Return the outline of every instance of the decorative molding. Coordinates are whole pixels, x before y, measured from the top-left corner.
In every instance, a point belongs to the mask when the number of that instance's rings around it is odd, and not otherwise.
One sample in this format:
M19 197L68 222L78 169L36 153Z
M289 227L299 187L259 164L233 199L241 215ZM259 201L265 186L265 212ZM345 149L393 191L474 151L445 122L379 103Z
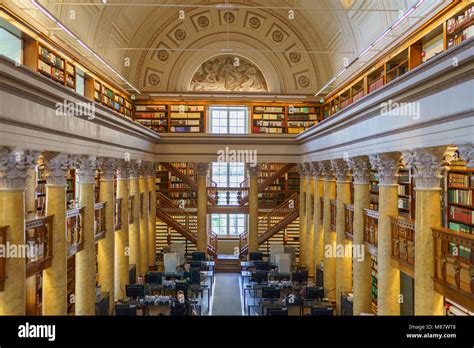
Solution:
M403 153L403 159L407 168L413 169L413 176L415 180L415 189L440 189L440 185L442 177L441 173L446 163L445 159L447 147L435 147L433 148L422 148L411 151L407 151Z
M379 181L379 185L398 185L398 172L401 166L401 154L396 152L389 153L373 154L369 155L369 160L372 168L378 171Z
M340 183L349 182L351 181L350 171L346 161L343 159L335 159L330 161L332 168L335 173L336 179L336 181Z
M198 177L207 177L207 175L209 168L209 163L208 163L198 162L200 163L196 163L195 166L196 172Z
M356 156L358 157L347 158L347 164L352 173L353 180L354 184L370 184L370 175L369 173L371 165L367 156Z
M49 153L45 154L43 163L44 167L46 180L48 185L61 186L67 186L67 180L69 168L71 168L72 163L72 159L70 155L65 153L55 153L51 155Z
M73 163L76 168L79 179L79 184L95 184L95 176L97 168L97 156L77 155L73 157Z
M470 168L474 168L474 145L471 143L466 143L468 144L459 145L458 148L459 157L465 162L466 162L466 167Z
M0 189L13 190L24 190L26 187L26 180L28 176L27 171L28 168L36 163L40 154L39 152L19 149L14 149L6 147L0 147Z
M320 167L324 182L325 181L334 181L334 173L333 168L330 161L328 159L327 161L323 161L319 162Z
M117 163L117 159L113 158L103 157L99 157L97 160L97 164L100 169L101 180L114 180L115 172L116 174Z

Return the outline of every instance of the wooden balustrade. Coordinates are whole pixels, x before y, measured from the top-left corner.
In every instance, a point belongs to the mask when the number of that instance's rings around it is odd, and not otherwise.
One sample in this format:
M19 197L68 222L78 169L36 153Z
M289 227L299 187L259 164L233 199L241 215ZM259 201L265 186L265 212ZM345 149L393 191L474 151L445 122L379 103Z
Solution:
M95 241L105 238L106 232L106 202L99 202L94 205L94 233Z
M217 250L217 246L218 238L217 234L212 231L213 230L208 230L207 233L208 240L207 241L207 245L210 250L215 254Z
M368 248L368 252L372 255L377 256L378 236L378 226L379 212L369 209L363 209L364 234L364 241Z
M351 204L344 204L345 217L344 222L345 220L345 235L347 239L352 240L353 240L353 228L354 210L354 206Z
M248 249L248 232L246 231L239 235L239 250L241 255L247 253Z
M53 251L53 223L54 215L36 218L25 223L25 246L26 272L26 277L31 276L50 267L52 263Z
M441 227L433 227L432 230L434 241L434 287L436 291L474 312L474 235L456 231Z
M66 211L67 233L67 238L68 256L71 256L84 249L84 244L83 228L84 212L84 207L76 208Z
M330 226L332 231L336 231L336 223L337 205L337 201L335 200L330 200Z
M122 212L121 210L122 198L117 198L115 199L114 212L114 231L117 231L121 229L121 216Z
M0 257L0 291L4 291L4 285L6 277L6 258L4 257ZM7 243L7 236L8 226L0 226L0 245L2 245L6 247Z
M129 196L129 206L128 217L128 221L129 225L133 224L134 222L134 216L133 214L134 210L135 196L133 195L131 196Z
M211 186L213 187L207 187L208 195L212 198L216 205L232 205L236 206L240 204L240 202L244 196L244 191L246 196L248 188L235 187L217 187Z
M391 255L393 260L398 268L405 273L413 277L414 276L415 248L415 221L401 216L390 216L391 222L391 234L392 238Z

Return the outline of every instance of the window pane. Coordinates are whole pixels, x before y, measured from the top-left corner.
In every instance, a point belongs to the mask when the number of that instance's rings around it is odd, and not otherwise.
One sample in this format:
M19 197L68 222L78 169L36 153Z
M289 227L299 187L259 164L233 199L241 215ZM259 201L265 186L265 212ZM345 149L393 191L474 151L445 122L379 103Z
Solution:
M0 43L1 41L0 50L0 54L4 55L9 58L19 63L22 63L22 40L11 32L0 26ZM4 21L2 20L0 23L3 26Z

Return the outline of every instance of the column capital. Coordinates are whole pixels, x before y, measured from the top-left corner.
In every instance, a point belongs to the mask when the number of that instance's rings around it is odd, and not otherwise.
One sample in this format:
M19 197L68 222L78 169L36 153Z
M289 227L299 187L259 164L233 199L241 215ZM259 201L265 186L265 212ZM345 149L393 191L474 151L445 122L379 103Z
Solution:
M207 177L207 175L209 168L209 163L198 162L200 163L195 163L195 169L198 177Z
M367 156L358 156L356 157L352 157L347 159L347 164L350 170L352 171L354 184L370 184L370 176L369 172L370 168L370 164L369 160Z
M40 152L28 150L16 149L5 147L0 147L0 189L7 189L16 190L25 189L26 185L26 180L28 176L27 169L31 166L35 165L39 157Z
M70 155L65 153L53 153L49 152L44 154L42 164L44 167L46 180L48 185L61 186L67 186L68 171L72 163L72 159Z
M379 185L398 185L398 172L401 166L401 154L397 152L393 152L391 153L385 153L373 154L369 155L369 160L372 168L378 171Z
M308 175L310 175L310 167L309 169L310 163L308 162L309 163L302 162L304 163L299 163L297 166L297 170L300 176L301 177L305 177Z
M140 172L141 160L131 160L129 161L128 162L128 167L129 175L130 179L135 178L135 179L139 177L140 176Z
M465 162L466 162L466 166L469 168L473 168L474 166L474 144L470 143L466 143L468 144L459 145L458 148L459 157Z
M254 178L258 178L260 171L260 165L256 164L258 165L253 166L249 165L247 165L247 170L249 177Z
M319 162L319 164L321 171L322 176L324 181L334 181L334 171L330 161L328 160L323 161Z
M97 160L96 156L82 155L74 155L73 158L73 162L77 170L80 184L91 184L95 183L95 175L97 167Z
M330 161L331 165L332 168L335 173L337 183L338 182L349 182L351 178L350 177L350 171L346 161L343 159L334 159Z
M440 183L442 178L441 171L443 170L446 163L445 159L447 155L446 151L448 147L433 147L429 148L421 148L410 151L403 152L403 159L406 164L407 168L414 170L413 176L415 180L415 189L440 189Z
M128 161L124 159L118 159L117 162L117 178L120 179L129 179L130 175L130 171L129 173L130 167L130 161Z
M322 170L320 166L319 162L310 162L310 169L311 173L313 176L314 180L320 180L322 177Z
M99 157L97 160L97 165L100 170L101 180L114 180L114 176L116 171L117 165L118 160L115 158L103 157Z

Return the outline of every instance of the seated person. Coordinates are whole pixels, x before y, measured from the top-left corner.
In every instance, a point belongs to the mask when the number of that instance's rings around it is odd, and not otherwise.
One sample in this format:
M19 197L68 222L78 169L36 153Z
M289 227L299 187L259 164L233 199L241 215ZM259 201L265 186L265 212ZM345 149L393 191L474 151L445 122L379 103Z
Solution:
M190 306L189 301L185 299L184 292L180 289L177 293L177 299L171 303L171 312L170 314L174 316L185 316L190 315Z
M144 277L143 275L139 275L137 280L137 284L142 285L144 285L145 295L146 296L151 296L152 294L152 292L149 283L147 283L144 281Z
M185 263L184 266L184 270L182 279L189 283L191 283L191 268L189 263Z

